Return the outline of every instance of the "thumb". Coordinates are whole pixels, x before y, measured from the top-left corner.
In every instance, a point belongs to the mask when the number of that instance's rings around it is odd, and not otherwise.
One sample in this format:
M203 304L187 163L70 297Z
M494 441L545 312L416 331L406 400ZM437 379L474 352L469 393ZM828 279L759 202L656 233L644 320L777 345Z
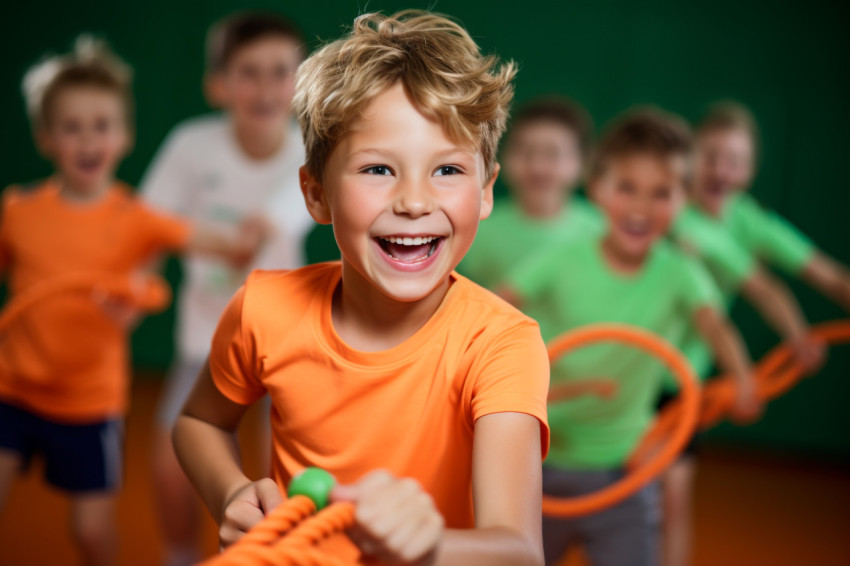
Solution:
M270 477L256 482L256 494L261 508L266 516L284 500L276 483Z

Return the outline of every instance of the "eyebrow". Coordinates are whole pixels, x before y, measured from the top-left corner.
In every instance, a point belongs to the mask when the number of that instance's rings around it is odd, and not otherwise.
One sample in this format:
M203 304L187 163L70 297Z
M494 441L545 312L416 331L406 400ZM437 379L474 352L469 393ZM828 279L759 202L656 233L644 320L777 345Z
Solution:
M350 159L363 155L373 155L383 157L393 157L395 152L391 149L375 148L366 148L354 151L348 154L347 158ZM441 159L457 154L461 154L471 159L475 159L477 153L466 149L456 148L450 148L435 154L436 159Z

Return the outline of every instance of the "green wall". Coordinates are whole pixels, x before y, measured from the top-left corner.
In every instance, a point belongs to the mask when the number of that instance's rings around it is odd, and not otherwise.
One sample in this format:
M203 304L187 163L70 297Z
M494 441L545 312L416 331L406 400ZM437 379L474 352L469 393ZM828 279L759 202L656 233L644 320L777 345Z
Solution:
M789 2L600 0L592 2L560 2L485 0L440 3L372 1L285 2L218 0L201 3L176 0L53 2L5 2L0 10L0 44L4 71L0 76L0 186L48 175L50 168L33 150L18 88L26 67L47 52L66 51L77 34L86 30L104 36L135 68L138 123L137 148L121 167L120 177L135 184L164 136L176 122L207 111L201 92L203 36L208 25L224 14L243 7L281 10L301 25L313 46L335 37L362 9L391 11L403 7L434 7L460 19L484 48L520 62L517 101L552 92L565 93L584 103L599 124L633 104L654 103L694 119L709 101L722 97L735 97L754 108L763 130L765 158L753 191L762 202L790 218L832 255L850 264L850 239L847 228L850 197L845 169L850 155L848 57L850 49L845 3L821 1ZM761 424L741 429L725 426L712 432L714 439L832 455L850 461L850 412L845 408L850 392L850 351L835 349L826 370L774 404ZM163 368L171 358L172 312L145 322L134 338L136 364ZM755 354L762 353L777 340L746 307L739 305L733 313ZM841 317L843 312L794 282L793 286L812 321ZM329 230L317 230L307 245L312 259L332 258L336 252ZM167 269L172 280L179 280L179 268L172 262Z

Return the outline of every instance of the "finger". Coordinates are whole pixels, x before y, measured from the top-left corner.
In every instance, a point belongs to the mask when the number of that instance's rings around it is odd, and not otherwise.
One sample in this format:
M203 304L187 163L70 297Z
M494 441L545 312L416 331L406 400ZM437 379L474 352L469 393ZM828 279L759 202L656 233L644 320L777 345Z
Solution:
M387 551L396 559L401 558L406 562L415 560L425 549L418 552L413 551L410 546L419 535L425 536L425 529L433 519L432 515L437 515L436 511L429 509L425 509L409 516L404 520L399 522L394 529L384 540L384 545Z
M385 470L377 470L364 476L357 483L346 485L338 485L331 491L331 498L336 501L339 500L351 501L357 503L393 481L393 476Z
M430 496L422 490L421 486L414 480L406 478L395 482L380 493L380 498L368 502L367 507L364 511L365 522L361 525L366 531L385 545L388 538L399 528L412 521L416 521L419 516L433 512L433 503Z
M408 538L401 543L400 551L398 556L402 562L409 562L420 561L430 554L435 553L441 540L444 527L443 518L438 514L428 516Z
M265 517L259 505L245 500L239 500L234 502L225 509L222 525L228 525L238 530L246 532Z
M255 489L259 505L266 516L284 500L284 499L276 482L268 477L255 483Z

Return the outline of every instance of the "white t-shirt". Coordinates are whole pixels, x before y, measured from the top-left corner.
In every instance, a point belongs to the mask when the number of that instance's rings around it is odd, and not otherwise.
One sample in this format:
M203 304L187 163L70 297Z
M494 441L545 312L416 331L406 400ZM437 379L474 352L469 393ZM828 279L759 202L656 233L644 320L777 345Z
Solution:
M227 116L208 116L186 121L172 131L156 155L141 184L142 197L154 207L189 218L198 225L224 232L235 232L239 224L247 215L262 214L272 222L277 230L258 255L254 263L243 270L235 270L221 259L191 255L184 258L184 280L178 299L177 337L179 354L183 360L198 361L206 358L217 323L228 302L252 269L288 269L300 267L304 262L304 241L314 223L305 206L299 185L298 169L306 160L300 132L295 124L290 128L284 146L277 155L262 161L253 161L239 148Z

